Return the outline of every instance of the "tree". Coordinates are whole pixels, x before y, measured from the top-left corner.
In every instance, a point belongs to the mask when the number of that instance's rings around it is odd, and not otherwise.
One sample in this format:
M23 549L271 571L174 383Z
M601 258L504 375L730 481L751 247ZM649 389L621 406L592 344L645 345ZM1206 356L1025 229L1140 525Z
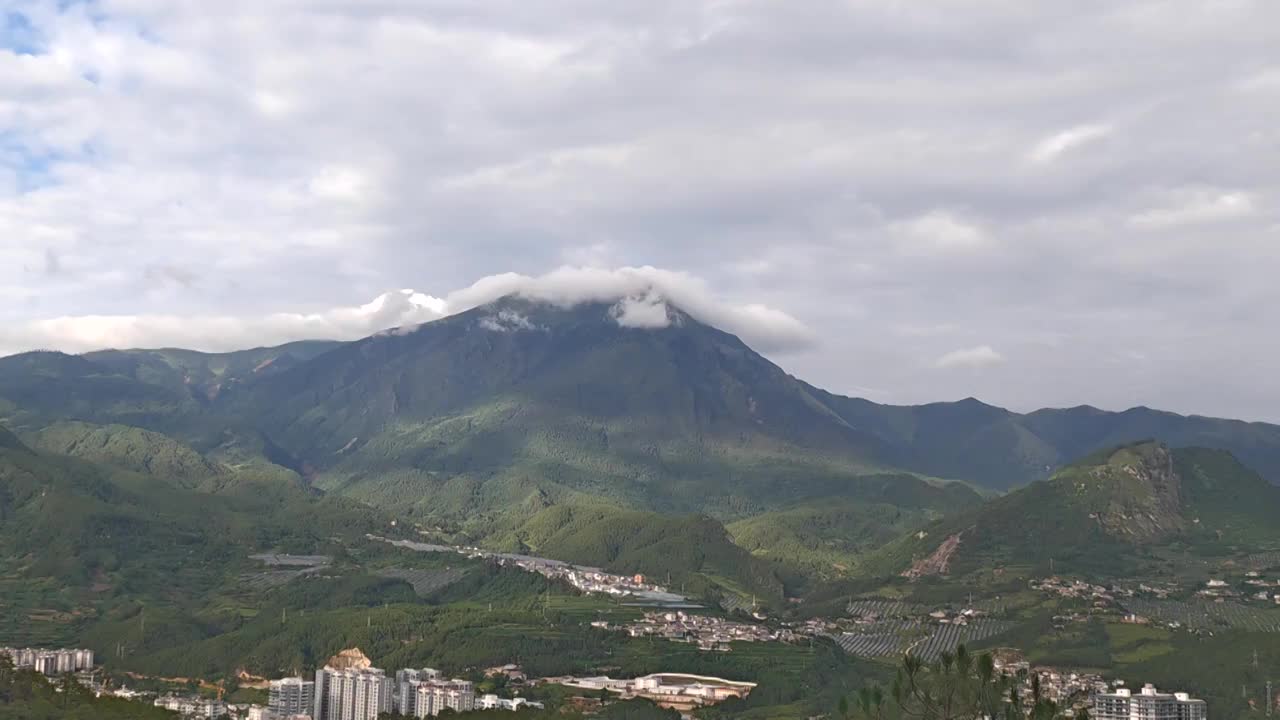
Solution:
M62 705L64 709L74 704L78 704L85 691L72 673L68 672L60 676L58 685L58 689L61 694Z
M6 653L0 653L0 702L10 699L12 692L15 679L15 668L11 656Z
M981 720L985 718L1009 720L1060 720L1063 716L1057 704L1042 695L1038 676L1021 673L1011 676L996 672L993 657L988 653L974 658L963 645L954 653L944 653L936 663L928 664L913 655L905 656L890 689L888 702L880 687L863 688L858 695L857 708L861 716L869 720ZM1029 683L1030 697L1022 698L1020 688Z

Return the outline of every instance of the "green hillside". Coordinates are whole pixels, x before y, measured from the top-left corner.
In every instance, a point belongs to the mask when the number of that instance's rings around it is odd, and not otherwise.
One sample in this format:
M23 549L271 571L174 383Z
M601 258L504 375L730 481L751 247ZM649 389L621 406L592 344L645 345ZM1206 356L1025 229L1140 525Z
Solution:
M31 447L54 454L72 456L121 469L154 476L183 487L196 487L227 472L188 446L162 434L123 425L98 426L79 422L65 422L48 426L30 434L27 439Z
M1280 507L1280 488L1269 484L1226 452L1193 448L1172 450L1160 443L1146 442L1097 453L1056 473L1051 479L1029 485L972 510L945 519L879 550L869 565L877 572L901 571L913 566L923 575L959 575L982 568L1021 565L1046 570L1051 558L1059 572L1080 572L1104 577L1133 572L1138 566L1159 564L1161 550L1175 546L1198 552L1223 554L1250 548L1280 546L1280 532L1273 520Z
M208 353L172 348L153 350L107 350L84 354L84 358L115 373L154 385L164 386L189 393L198 400L212 400L223 392L296 366L341 345L334 341L315 340L290 343L284 345L224 353Z
M758 556L799 569L818 578L829 579L857 573L863 555L940 517L942 511L875 503L867 504L842 500L832 500L763 514L731 523L728 528L734 543Z
M138 602L183 615L203 606L210 597L235 584L234 577L250 565L249 553L267 550L309 552L331 543L334 536L355 536L386 527L376 514L340 498L315 498L300 486L263 473L248 474L222 486L217 495L196 491L167 478L31 449L6 432L0 433L0 635L15 643L72 640L89 625Z
M758 559L735 543L718 520L702 515L663 515L645 511L625 510L602 504L574 505L553 505L533 514L510 530L496 532L489 541L497 547L566 560L590 566L603 567L625 574L641 573L663 583L669 583L691 595L715 599L724 594L757 595L762 602L780 602L784 585L771 564Z

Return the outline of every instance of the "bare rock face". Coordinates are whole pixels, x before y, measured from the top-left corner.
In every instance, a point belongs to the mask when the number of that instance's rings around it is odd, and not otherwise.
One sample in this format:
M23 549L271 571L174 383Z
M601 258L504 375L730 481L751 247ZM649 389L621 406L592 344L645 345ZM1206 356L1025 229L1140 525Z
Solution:
M1089 478L1108 490L1098 498L1103 501L1095 512L1099 523L1108 534L1141 543L1157 541L1186 530L1186 522L1182 514L1182 478L1175 472L1172 452L1164 445L1151 443L1120 449L1104 464L1093 467L1088 472Z
M957 533L944 540L935 551L928 556L914 562L911 567L900 574L904 577L915 579L926 576L935 575L945 575L949 572L951 560L959 547L962 533Z
M358 648L349 648L341 651L326 661L326 666L339 670L356 669L358 670L372 668L372 661Z

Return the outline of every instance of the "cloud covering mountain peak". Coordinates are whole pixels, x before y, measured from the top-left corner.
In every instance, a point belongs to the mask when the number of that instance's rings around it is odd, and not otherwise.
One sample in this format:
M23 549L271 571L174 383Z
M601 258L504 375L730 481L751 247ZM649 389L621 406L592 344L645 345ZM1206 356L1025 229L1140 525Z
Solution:
M105 348L174 346L211 351L224 351L312 338L350 340L397 328L403 331L510 296L566 307L587 303L611 303L613 318L624 327L658 328L670 325L673 306L698 320L735 334L754 347L767 352L783 352L810 347L816 336L805 324L783 311L756 303L734 302L715 295L697 276L647 266L606 269L565 266L539 276L506 273L485 277L464 288L439 296L411 289L390 290L361 305L300 312L276 312L254 316L181 316L164 314L65 316L34 321L0 330L0 352L16 352L38 348L77 352ZM488 328L521 329L521 324L508 317L494 320Z

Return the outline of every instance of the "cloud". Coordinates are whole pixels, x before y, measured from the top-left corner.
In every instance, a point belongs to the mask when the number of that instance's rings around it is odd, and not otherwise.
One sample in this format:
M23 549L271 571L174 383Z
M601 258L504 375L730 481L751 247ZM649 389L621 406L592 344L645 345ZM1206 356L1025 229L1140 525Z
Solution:
M401 290L382 294L368 303L352 307L339 307L311 313L279 312L239 316L219 315L199 315L185 316L166 314L64 316L33 321L13 328L0 329L0 351L13 352L37 348L79 352L108 348L137 348L178 347L210 351L227 351L304 339L357 339L388 328L416 324L443 317L444 301L409 290Z
M739 335L747 344L773 353L809 347L816 337L804 324L784 312L756 303L734 304L713 295L698 277L649 267L605 269L564 267L537 277L508 273L487 277L442 298L407 289L383 293L368 303L352 307L337 307L310 313L273 312L268 314L175 316L166 314L65 316L34 321L0 333L0 348L9 352L37 348L77 352L97 349L170 346L222 351L308 339L352 340L385 331L408 332L424 323L447 317L510 295L566 307L592 302L612 304L612 315L622 327L658 328L670 325L668 306L672 304L698 319ZM482 318L479 325L487 330L505 332L537 329L525 315L506 310Z
M965 221L946 211L936 210L917 218L891 225L890 230L905 251L915 253L966 253L983 249L991 245L992 240L980 227Z
M942 355L934 361L933 366L939 369L968 368L988 368L1003 364L1005 360L1004 356L988 345L981 345L975 347L955 350Z
M47 275L58 275L63 271L61 259L56 251L51 248L46 248L44 258L44 270Z
M455 313L490 302L504 296L514 295L567 307L583 303L617 303L616 316L620 324L635 327L664 327L667 323L666 303L671 303L698 320L739 336L749 345L765 352L795 351L812 347L816 341L816 334L802 322L785 312L756 302L735 303L722 300L710 291L703 280L690 274L646 266L611 269L566 266L536 277L512 273L507 273L485 277L468 287L448 294L445 299L449 312Z
M1128 223L1133 227L1146 230L1174 228L1180 226L1215 222L1245 217L1255 212L1254 200L1250 194L1241 192L1219 192L1200 189L1176 192L1173 205L1146 210L1131 216Z
M685 271L660 280L668 303L741 336L807 381L848 394L876 387L876 400L911 403L971 395L1024 408L1050 404L1137 405L1280 420L1280 381L1264 360L1280 354L1280 335L1256 330L1276 325L1280 180L1276 38L1280 4L1269 0L1134 0L1124 3L1015 3L974 0L903 4L812 0L804 11L760 0L402 2L219 2L217 13L165 0L13 0L5 5L12 37L0 52L0 346L205 343L225 349L306 336L350 337L427 320L514 290L606 303L647 297L652 279L615 270L649 266ZM980 373L932 371L929 360L955 348L987 343L1018 359ZM439 302L423 307L392 297L377 312L360 306L391 288L416 288ZM1104 360L1138 341L1147 362ZM599 275L541 275L563 264L596 268ZM1238 360L1230 373L1214 372L1226 352ZM36 324L60 318L70 327L36 332Z
M652 293L643 297L627 297L618 301L611 310L611 314L620 326L624 327L653 329L658 328L664 328L670 326L672 321L668 306L661 296Z
M1077 126L1054 134L1047 137L1036 145L1029 154L1029 159L1033 162L1043 164L1052 162L1058 159L1061 155L1106 137L1113 131L1109 125L1091 124Z
M479 326L485 329L496 332L509 332L526 331L538 329L525 315L511 310L502 310L495 314L482 318L479 322Z

